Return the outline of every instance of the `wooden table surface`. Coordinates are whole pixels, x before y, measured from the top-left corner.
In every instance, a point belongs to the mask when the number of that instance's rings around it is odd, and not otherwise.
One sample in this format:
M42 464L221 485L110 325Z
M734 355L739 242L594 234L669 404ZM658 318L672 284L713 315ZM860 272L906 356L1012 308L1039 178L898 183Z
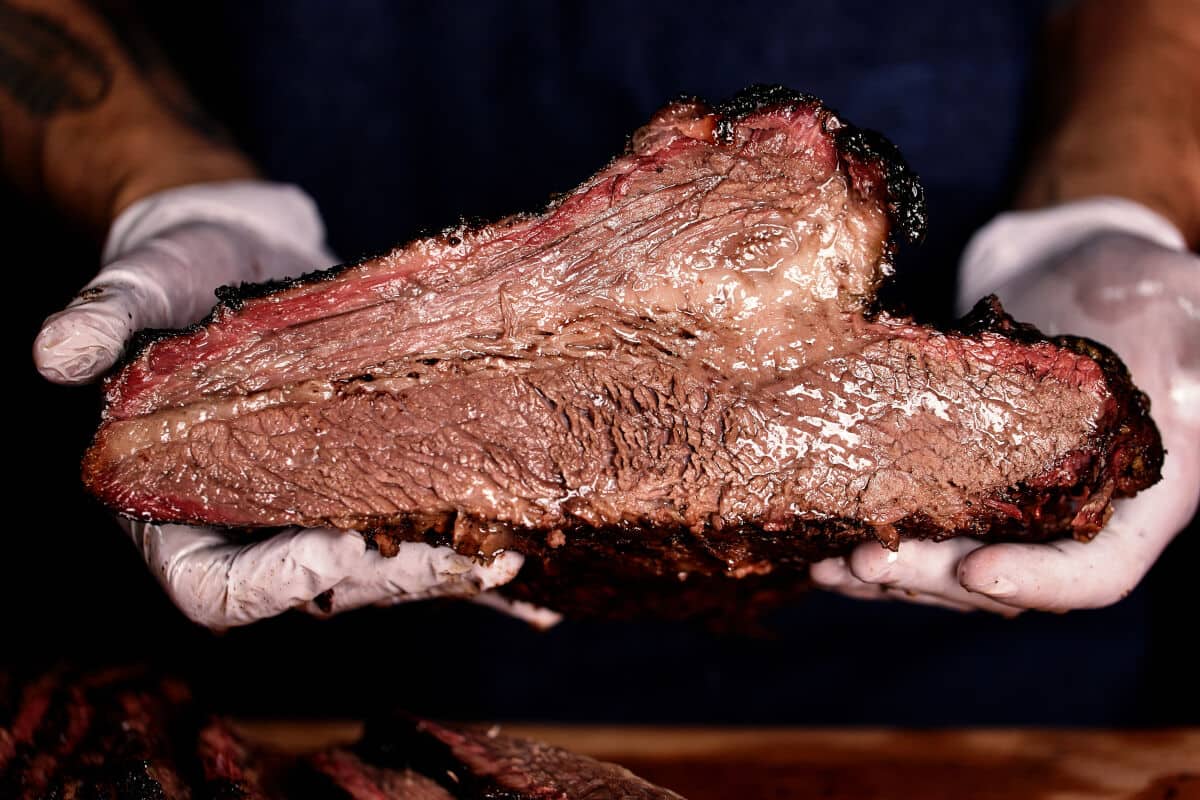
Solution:
M817 798L824 800L943 800L982 800L1102 798L1148 800L1200 800L1200 729L1136 732L1054 730L963 730L917 731L868 729L712 728L573 726L507 724L504 732L539 739L606 760L619 762L646 778L674 790L690 800L783 800ZM248 738L295 754L355 741L362 728L352 723L241 722L238 726Z

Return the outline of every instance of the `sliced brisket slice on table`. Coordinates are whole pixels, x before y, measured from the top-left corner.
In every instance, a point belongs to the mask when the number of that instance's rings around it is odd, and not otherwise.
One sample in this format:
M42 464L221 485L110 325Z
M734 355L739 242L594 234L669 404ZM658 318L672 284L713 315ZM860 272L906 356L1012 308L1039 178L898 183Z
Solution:
M320 753L312 757L311 762L313 767L350 800L457 800L456 796L449 792L434 780L407 767L395 769L376 766L365 762L350 751L339 749Z
M758 86L713 109L698 101L672 102L632 136L628 151L538 215L517 215L483 227L459 226L368 260L282 283L222 290L212 317L190 330L148 336L108 382L104 421L84 462L84 481L97 496L122 513L146 519L242 527L309 525L358 530L386 552L396 540L423 540L486 557L510 547L530 556L515 593L562 608L605 611L597 595L623 580L669 595L686 580L778 574L875 538L892 547L903 537L1026 539L1092 536L1107 519L1110 501L1156 482L1163 452L1145 401L1114 354L1087 339L1049 338L1013 321L989 298L953 330L936 329L877 307L876 293L899 241L920 239L925 222L922 189L893 147L877 135L850 127L813 97Z
M398 715L369 722L363 739L356 747L364 759L398 777L417 773L442 785L454 798L493 798L508 800L682 800L678 794L645 781L620 765L600 761L538 741L503 734L498 727L487 729L448 726Z
M0 671L0 797L4 800L90 800L95 797L118 800L271 800L285 797L318 800L634 800L679 800L677 794L650 784L623 768L535 741L501 734L498 728L456 727L420 720L396 712L368 723L366 735L354 747L298 756L282 736L275 742L243 738L230 721L210 715L178 680L158 676L149 668L117 668L88 674L66 669L24 677Z
M140 669L115 668L88 674L60 667L20 685L15 704L7 708L0 706L0 798L7 800L41 800L45 798L128 798L132 800L184 800L191 796L189 782L180 762L187 760L189 744L172 738L172 734L190 707L190 695L184 685L172 679L157 678Z

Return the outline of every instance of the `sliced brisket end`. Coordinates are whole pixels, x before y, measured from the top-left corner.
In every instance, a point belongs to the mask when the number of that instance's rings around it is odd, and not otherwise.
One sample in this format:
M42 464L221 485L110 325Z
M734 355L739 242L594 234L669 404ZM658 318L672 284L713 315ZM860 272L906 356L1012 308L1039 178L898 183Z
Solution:
M341 796L350 800L456 800L456 795L450 793L436 781L411 769L405 768L391 769L366 763L353 753L345 750L333 750L320 753L312 757L311 762L314 768L339 790Z
M457 798L499 798L511 800L682 800L678 794L647 782L620 765L600 761L541 742L502 734L498 727L484 730L468 727L452 727L428 721L398 716L369 723L364 740L358 746L364 759L394 769L412 769L438 782Z
M1144 400L1112 353L1085 340L1045 337L1012 321L990 300L954 330L941 331L874 307L897 241L919 239L925 222L920 185L885 139L849 126L811 97L759 87L714 110L695 100L670 104L632 137L628 151L545 211L418 240L383 256L282 284L225 291L210 320L145 344L108 382L105 420L85 460L84 479L93 492L122 513L148 519L233 526L320 525L363 531L378 543L407 538L442 543L485 556L510 546L534 557L530 572L569 582L574 570L679 581L681 575L755 575L837 553L871 538L892 546L903 536L1029 539L1092 535L1106 519L1111 498L1132 494L1156 481L1163 452Z

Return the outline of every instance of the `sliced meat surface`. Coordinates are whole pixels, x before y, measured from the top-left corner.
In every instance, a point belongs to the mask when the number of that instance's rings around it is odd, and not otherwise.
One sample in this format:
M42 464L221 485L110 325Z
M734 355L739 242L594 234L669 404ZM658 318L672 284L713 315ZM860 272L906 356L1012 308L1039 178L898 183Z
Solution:
M527 579L568 584L582 563L593 577L754 576L845 551L871 538L893 547L902 536L1031 539L1092 536L1106 521L1111 498L1132 494L1157 480L1163 452L1146 403L1114 355L1086 339L1047 338L1011 319L990 299L953 330L939 330L877 307L875 290L890 272L893 247L922 235L925 213L920 186L891 144L853 127L810 96L759 86L714 109L697 100L671 103L632 136L628 151L543 212L476 227L458 226L376 258L281 284L225 290L212 317L191 330L148 338L108 382L105 418L84 463L84 481L99 498L124 514L154 520L246 527L305 525L359 530L382 547L399 538L444 543L485 558L510 547L530 555Z

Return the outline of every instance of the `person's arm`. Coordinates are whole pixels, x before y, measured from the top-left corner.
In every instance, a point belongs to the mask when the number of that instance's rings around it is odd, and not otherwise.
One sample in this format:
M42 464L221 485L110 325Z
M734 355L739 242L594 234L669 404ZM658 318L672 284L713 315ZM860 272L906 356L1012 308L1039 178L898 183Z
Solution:
M977 233L964 254L960 271L960 311L986 293L996 293L1010 314L1051 334L1066 333L1094 338L1117 351L1148 398L1167 453L1161 483L1133 498L1115 501L1111 519L1093 541L985 545L965 537L945 542L905 541L895 553L874 545L860 545L849 558L825 560L813 566L812 577L821 586L855 597L895 599L1012 615L1028 608L1061 611L1109 605L1129 593L1195 511L1200 495L1200 338L1200 260L1185 251L1200 241L1200 4L1192 0L1093 0L1079 4L1052 24L1040 142L1017 199L1018 211L1000 215Z
M1079 3L1051 22L1046 39L1039 120L1042 135L1015 202L1018 208L1034 209L1094 196L1118 196L1133 200L1161 214L1177 226L1193 250L1200 246L1200 3L1195 0L1094 0Z
M197 107L166 66L149 54L130 52L116 27L123 24L114 14L115 25L89 4L77 0L0 0L0 166L2 177L100 236L120 212L137 200L164 189L194 183L257 178L253 163L205 124Z

